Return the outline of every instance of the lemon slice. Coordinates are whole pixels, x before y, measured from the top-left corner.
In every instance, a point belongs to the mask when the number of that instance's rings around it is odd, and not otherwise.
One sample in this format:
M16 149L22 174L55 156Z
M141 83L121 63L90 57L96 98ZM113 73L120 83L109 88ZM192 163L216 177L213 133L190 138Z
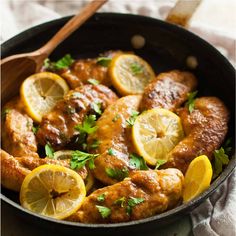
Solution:
M41 122L42 116L49 112L55 105L69 90L68 86L64 79L57 75L53 73L47 72L43 72L34 74L25 79L22 84L20 90L21 97L28 115L32 117L33 120L37 122Z
M146 85L152 80L155 78L155 74L153 70L149 64L141 58L135 55L129 54L122 54L118 55L113 58L109 68L109 74L111 78L113 86L117 89L118 92L122 95L142 94Z
M43 165L36 168L31 173L26 176L22 184L20 192L20 199L21 205L25 208L34 212L40 214L58 219L63 219L71 215L77 211L80 207L85 197L86 193L84 183L82 179L79 174L74 171L62 166L54 165Z
M176 145L184 136L180 118L172 112L165 109L153 108L155 109L148 110L139 115L133 125L132 130L132 139L136 149L139 155L143 156L147 163L151 165L156 165L158 160L167 160L167 155Z
M73 150L62 150L54 152L54 159L60 160L71 159L72 157ZM88 170L88 174L86 179L84 181L86 189L86 192L89 192L92 188L94 184L94 178L91 172L91 171Z
M196 157L190 164L185 175L184 185L183 198L183 202L187 202L194 198L200 194L208 188L209 188L213 173L212 166L207 156L203 155Z

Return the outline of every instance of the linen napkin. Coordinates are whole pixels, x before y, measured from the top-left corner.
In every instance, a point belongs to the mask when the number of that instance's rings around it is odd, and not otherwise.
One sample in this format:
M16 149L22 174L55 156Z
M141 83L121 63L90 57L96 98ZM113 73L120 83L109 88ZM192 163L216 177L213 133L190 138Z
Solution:
M18 33L25 29L43 22L47 21L67 15L76 14L82 6L83 6L89 1L81 0L82 1L74 0L14 0L1 0L0 16L1 32L0 40L3 42ZM229 179L206 201L194 210L191 214L194 235L211 236L219 235L226 236L231 236L236 235L236 197L235 174L234 172ZM211 21L212 6L205 0L199 8L193 18L190 24L189 29L204 38L216 47L235 65L235 44L236 34L234 30L235 14L228 21L227 27L230 23L233 31L225 33L223 24L215 26L210 25ZM174 5L177 0L135 0L131 1L123 0L118 1L111 0L98 11L107 12L115 12L139 14L161 19L165 19L169 11ZM228 6L222 5L222 1L215 0L215 5L214 12ZM219 17L229 19L227 8L223 10L224 15L219 10ZM236 5L234 0L228 0L232 9L236 10ZM217 20L217 16L213 14L213 19L213 23ZM209 14L208 16L204 18L205 14ZM207 23L203 21L207 19Z

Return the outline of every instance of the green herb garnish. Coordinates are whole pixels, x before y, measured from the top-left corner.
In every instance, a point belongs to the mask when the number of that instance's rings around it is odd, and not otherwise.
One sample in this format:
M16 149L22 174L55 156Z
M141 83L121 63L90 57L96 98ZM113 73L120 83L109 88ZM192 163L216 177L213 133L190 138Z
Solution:
M118 199L114 202L114 204L119 205L123 208L125 203L126 199L125 197L122 197Z
M131 215L133 208L137 205L143 202L144 202L144 198L138 198L130 197L128 200L128 204L126 210L127 214L130 215Z
M123 180L126 177L128 177L128 174L129 172L127 168L120 169L114 168L106 168L106 170L105 170L107 175L111 178L115 179L119 181Z
M126 121L131 128L133 126L136 119L139 114L139 112L137 111L132 111L131 114L130 118L126 120Z
M117 113L114 118L113 117L112 122L116 122L120 117L119 113L118 115Z
M196 96L198 92L199 91L195 91L191 93L188 93L188 99L186 103L186 104L188 107L189 112L192 113L193 109L194 111L195 103Z
M108 67L110 64L112 59L107 57L99 57L97 60L97 64L102 65L100 66Z
M140 156L134 153L132 154L130 154L130 158L129 162L130 166L136 168L134 169L143 170L147 170L149 169L147 165L146 164L145 159L144 161L143 157Z
M102 108L102 103L100 102L96 103L94 101L91 105L92 109L98 114L101 115L102 113L101 106Z
M90 84L94 85L98 85L100 82L98 80L94 79L89 79L87 80Z
M230 147L231 141L231 139L227 139L224 145L219 150L215 150L213 154L214 154L213 169L213 179L214 179L219 176L223 169L223 165L227 165L229 162L229 156L232 149L231 145Z
M89 149L94 149L98 148L101 142L99 140L95 139L94 139L92 143L89 145Z
M156 165L155 168L156 169L160 168L159 167L167 162L167 160L165 160L157 159Z
M115 150L111 148L108 149L108 154L112 156L115 156Z
M132 63L130 66L130 68L133 74L135 75L143 73L143 68L140 64L136 63Z
M3 110L1 114L2 119L5 119L7 114L12 110L7 108Z
M74 127L75 129L81 133L91 134L95 132L97 128L96 123L96 116L94 115L88 115L90 116L86 116L82 124L79 124Z
M77 150L72 153L72 157L70 163L71 170L72 169L79 169L85 166L85 165L88 161L89 167L91 169L95 169L94 160L99 154L93 154L87 153Z
M106 218L110 216L111 212L111 209L107 207L96 205L96 207L101 215L103 217L101 218Z
M68 106L65 107L65 113L70 115L76 113L76 109L75 108L68 105Z
M55 62L51 62L49 58L45 59L44 64L44 66L46 69L57 70L68 68L74 61L74 60L71 56L70 54L66 54L64 57Z
M71 96L71 97L76 98L84 98L84 95L79 92L74 92Z
M54 150L51 145L52 144L48 143L45 145L45 150L46 156L52 159L54 158Z
M104 202L105 198L106 193L105 195L105 193L102 194L97 197L97 200L100 202Z
M32 126L32 130L35 135L39 129L39 126Z

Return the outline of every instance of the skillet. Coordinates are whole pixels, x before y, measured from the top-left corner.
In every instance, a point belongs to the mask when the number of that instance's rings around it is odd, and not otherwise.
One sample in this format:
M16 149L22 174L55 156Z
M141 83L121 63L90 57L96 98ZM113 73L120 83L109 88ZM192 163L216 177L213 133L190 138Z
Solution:
M157 74L172 69L189 70L197 76L199 84L198 88L199 92L198 96L216 96L222 99L231 112L231 120L229 126L229 136L234 138L235 132L235 71L232 65L212 46L197 36L178 26L152 18L127 14L105 13L97 13L81 27L62 43L57 48L53 53L50 58L55 60L69 53L75 58L83 58L95 56L104 51L114 49L120 49L126 51L133 51L149 62ZM201 195L186 204L183 204L173 209L158 215L144 219L125 223L113 224L83 224L56 220L30 212L19 205L18 195L3 188L1 198L4 204L9 205L14 211L28 222L39 225L53 231L61 232L70 235L126 235L131 233L142 234L172 222L190 212L208 197L230 176L235 166L235 157L232 156L230 162L219 177L211 184L210 188ZM45 43L67 22L70 17L65 17L60 19L51 21L29 29L2 44L1 48L2 52L2 58L18 53L27 52L37 49ZM146 42L144 47L140 49L133 49L131 42L131 37L138 34L145 38ZM191 70L186 66L186 58L189 56L196 56L198 63L197 69ZM6 97L2 97L2 104L18 93L19 89L13 86ZM2 78L2 84L8 78Z

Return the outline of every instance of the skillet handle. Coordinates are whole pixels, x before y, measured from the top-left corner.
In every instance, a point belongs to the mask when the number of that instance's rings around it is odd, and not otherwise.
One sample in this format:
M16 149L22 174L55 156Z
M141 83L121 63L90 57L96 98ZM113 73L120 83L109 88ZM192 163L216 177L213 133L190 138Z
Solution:
M176 4L170 11L166 19L166 21L171 23L179 25L184 27L187 28L191 17L192 17L194 13L200 4L202 0L189 0L191 1L183 0L178 0Z

